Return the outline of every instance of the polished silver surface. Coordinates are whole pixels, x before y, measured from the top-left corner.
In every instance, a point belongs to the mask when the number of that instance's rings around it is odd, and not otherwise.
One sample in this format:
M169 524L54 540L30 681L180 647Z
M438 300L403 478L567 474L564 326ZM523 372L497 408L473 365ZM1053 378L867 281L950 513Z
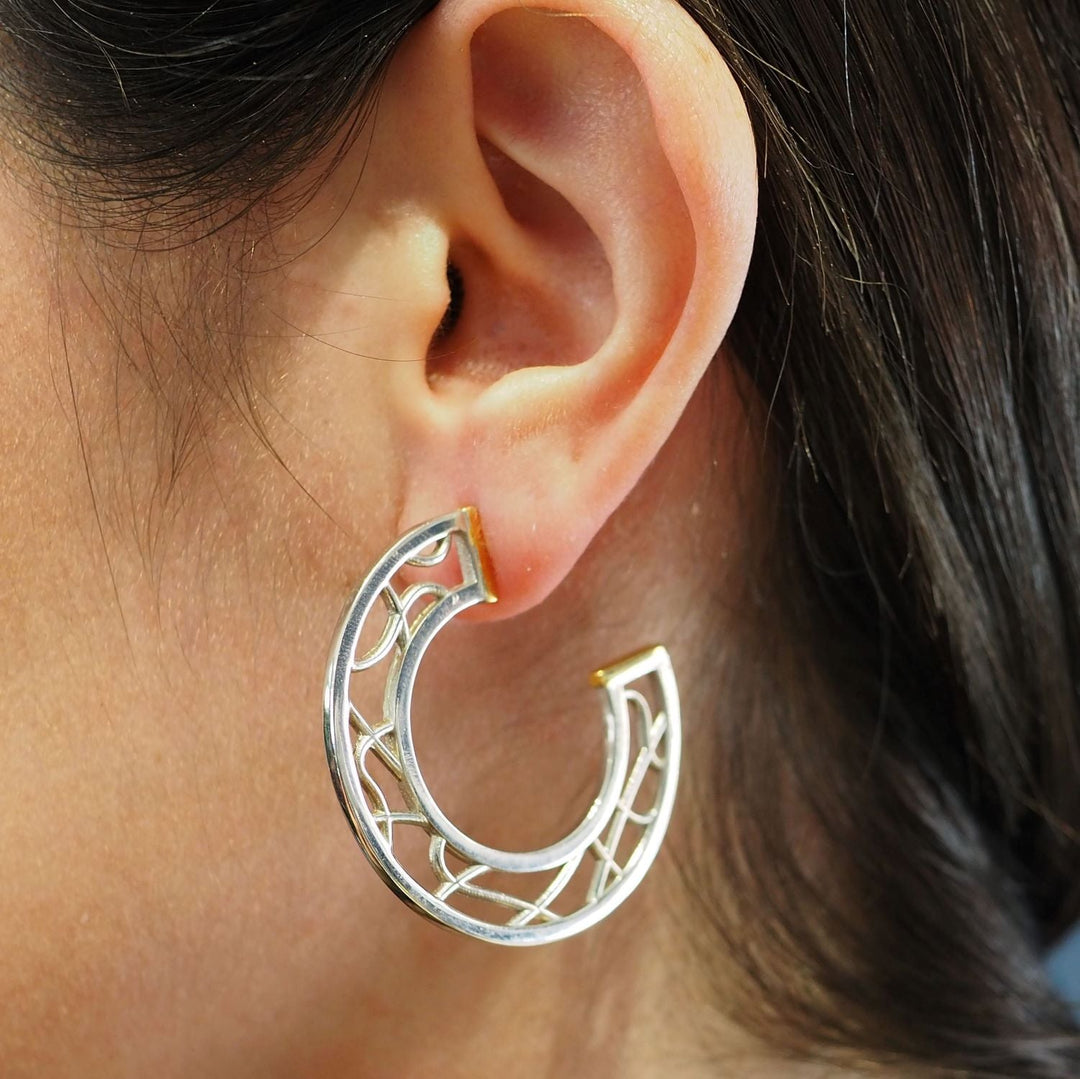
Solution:
M636 887L655 858L671 816L680 764L681 734L677 686L667 650L657 645L592 675L603 699L604 759L600 790L581 823L560 842L529 852L505 851L476 842L453 824L437 804L423 776L413 738L411 711L413 691L421 660L436 635L456 614L476 604L494 602L477 511L467 508L413 529L387 552L361 584L340 625L330 656L324 699L324 730L328 760L339 798L362 849L389 886L414 909L448 927L477 938L506 945L534 945L564 938L590 927L615 909ZM352 678L374 676L378 668L386 668L382 716L371 724L351 700ZM401 829L419 829L427 839L427 861L406 867L399 843ZM456 561L460 583L401 582L400 575L438 569L441 580ZM380 610L385 620L376 640L358 655L363 634L373 638Z

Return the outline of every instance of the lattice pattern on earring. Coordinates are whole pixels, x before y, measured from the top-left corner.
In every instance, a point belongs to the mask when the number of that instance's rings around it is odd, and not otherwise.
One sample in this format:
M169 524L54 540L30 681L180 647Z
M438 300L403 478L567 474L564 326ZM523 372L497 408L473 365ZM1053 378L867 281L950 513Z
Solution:
M419 663L437 632L457 613L477 603L492 602L477 511L466 509L414 529L386 553L361 585L343 619L331 655L325 699L325 730L328 759L342 805L368 858L397 894L424 915L464 933L501 944L537 944L573 935L605 917L636 887L656 856L672 811L681 749L678 693L668 654L662 647L651 648L594 674L593 683L603 691L605 747L602 788L582 822L563 840L537 851L509 852L475 842L448 819L431 795L417 761L411 723L412 694ZM386 667L383 715L371 724L352 701L353 678ZM454 550L462 578L459 584L400 583L402 571L447 567ZM422 864L405 864L403 830L424 836L428 850ZM361 641L374 638L381 607L384 621L373 644L362 649ZM652 690L660 705L654 709L645 688Z

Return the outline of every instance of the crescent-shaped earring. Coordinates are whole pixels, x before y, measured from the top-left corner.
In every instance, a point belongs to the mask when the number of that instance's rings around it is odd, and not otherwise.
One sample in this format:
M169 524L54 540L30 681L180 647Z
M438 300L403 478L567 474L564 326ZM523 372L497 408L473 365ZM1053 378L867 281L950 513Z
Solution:
M669 656L663 646L652 647L591 676L603 695L604 761L600 790L581 823L561 841L539 850L516 852L489 847L470 838L450 821L435 801L420 769L412 732L411 705L417 670L432 639L456 614L476 604L495 601L477 510L468 507L412 529L387 551L363 581L346 610L333 643L325 685L324 732L329 766L341 804L363 851L390 888L418 912L460 933L504 945L534 945L566 938L599 922L629 896L653 863L670 820L679 772L681 739L678 691ZM370 723L352 701L353 680L386 665L382 717ZM399 576L452 564L455 554L461 583L401 582ZM410 831L426 841L427 855L405 865ZM386 617L380 632L378 610Z

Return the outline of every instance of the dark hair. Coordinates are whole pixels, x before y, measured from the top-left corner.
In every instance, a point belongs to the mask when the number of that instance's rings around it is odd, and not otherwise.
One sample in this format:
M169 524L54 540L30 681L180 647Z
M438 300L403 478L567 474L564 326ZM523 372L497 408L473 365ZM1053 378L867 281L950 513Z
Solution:
M359 105L371 104L378 78L398 42L436 0L403 0L390 4L340 4L330 0L275 0L119 5L108 2L50 3L17 0L0 5L0 27L8 40L2 77L10 118L35 159L86 215L109 224L125 223L128 209L139 215L149 206L174 227L210 215L234 201L246 207L305 164L347 124Z
M781 1026L806 1038L970 1073L1061 1077L1080 1073L1080 1044L1070 1017L1047 989L1039 957L1080 914L1080 29L1080 10L1066 2L773 2L689 0L743 85L761 143L762 196L755 258L730 344L768 404L778 486L760 631L741 646L765 648L766 662L745 654L731 665L739 701L724 729L717 767L741 812L721 830L719 849L745 852L718 928ZM774 791L789 790L801 816L795 829ZM791 952L816 996L781 961Z
M1046 983L1040 956L1080 914L1080 12L1072 0L722 0L684 0L731 66L746 96L760 147L760 221L753 263L729 343L764 403L771 491L762 528L768 530L740 607L740 634L717 649L716 804L694 890L719 942L710 954L736 1020L772 1044L796 1054L985 1075L1066 1079L1080 1070L1078 1028ZM260 200L334 138L370 97L392 48L431 4L424 0L375 6L282 0L131 6L0 1L7 110L36 162L82 214L123 214L134 202L195 220Z

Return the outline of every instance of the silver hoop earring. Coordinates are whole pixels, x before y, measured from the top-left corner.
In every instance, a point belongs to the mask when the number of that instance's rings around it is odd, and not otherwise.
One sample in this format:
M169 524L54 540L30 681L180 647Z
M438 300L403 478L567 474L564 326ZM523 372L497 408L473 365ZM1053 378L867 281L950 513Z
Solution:
M325 685L324 730L329 766L342 807L365 854L390 888L418 912L460 933L503 945L535 945L569 937L601 921L629 896L654 861L671 817L680 763L681 735L678 691L668 652L658 645L595 673L591 681L603 692L605 744L602 788L579 826L555 845L528 852L505 851L476 842L453 824L435 802L420 769L412 734L411 703L418 666L435 635L458 613L474 605L494 601L477 510L466 508L413 529L385 553L361 584L344 615L333 644ZM352 679L387 664L382 719L370 724L351 701ZM450 586L430 581L401 585L394 580L403 569L430 569L448 562L455 552L462 583ZM402 829L419 829L427 838L427 862L406 868L397 850ZM386 612L379 638L367 648L379 621L366 625L377 606Z

